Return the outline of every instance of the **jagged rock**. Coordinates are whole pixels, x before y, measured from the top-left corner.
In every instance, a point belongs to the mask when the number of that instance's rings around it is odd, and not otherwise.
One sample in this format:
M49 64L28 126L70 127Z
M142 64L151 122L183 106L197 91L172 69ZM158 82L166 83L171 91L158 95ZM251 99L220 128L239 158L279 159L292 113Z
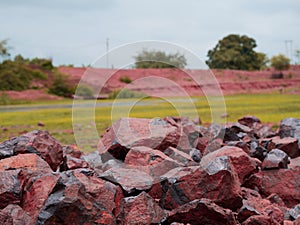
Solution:
M128 165L135 167L142 170L149 174L153 178L154 182L159 182L159 177L167 172L172 169L178 167L183 166L183 164L174 160L166 155L162 152L158 150L154 150L147 147L134 147L127 154L124 162Z
M269 200L268 199L273 197L271 196L270 195L267 199L263 199L259 193L257 191L245 188L242 188L243 204L244 204L240 211L240 213L244 206L248 206L247 207L246 213L242 214L242 219L239 214L238 217L240 222L241 222L245 221L248 217L252 216L251 213L258 215L263 215L271 217L272 219L280 224L282 224L284 219L284 213L285 213L287 209L285 205L281 203L280 205L276 203L273 203ZM249 210L249 206L250 208L252 210ZM273 196L274 198L274 193Z
M275 147L283 151L289 156L292 158L298 157L299 155L298 139L290 137L280 138L277 136L278 137L274 137L271 139L272 141L275 145Z
M183 224L207 224L222 225L226 224L229 225L233 225L238 224L231 210L225 209L217 205L210 200L205 198L198 200L194 200L171 211L169 216L167 220L168 224L172 224L175 222L179 222Z
M262 168L265 169L275 169L284 168L288 168L289 158L287 154L281 150L279 149L274 149L268 153L264 160L262 164Z
M293 220L296 220L299 216L300 218L300 204L299 204L295 206L289 210L289 214Z
M208 164L204 168L200 167L192 167L189 169L182 169L178 168L170 171L162 177L162 188L164 193L160 201L163 208L168 209L173 209L196 199L207 198L212 200L216 203L226 208L235 209L239 208L242 204L240 185L238 178L233 169L229 157L226 156L215 159Z
M20 154L22 155L18 155L7 158L0 160L0 171L3 170L9 170L22 169L26 171L27 173L32 174L50 173L53 171L52 170L48 164L41 158L38 155L34 154Z
M90 167L96 169L96 168L98 169L102 167L103 163L99 152L98 151L94 151L94 152L84 155L81 156L82 159L88 163Z
M279 134L281 138L288 137L292 137L298 139L298 146L300 150L300 119L296 118L284 118L280 123L280 125Z
M27 225L34 224L31 218L19 205L11 204L7 206L4 209L0 210L0 220L2 225Z
M195 162L200 162L202 157L202 155L201 151L195 148L192 148L191 152L190 150L190 155Z
M22 178L22 174L21 170L11 170L7 171L0 171L0 181L1 179L0 188L0 209L4 208L10 204L20 204L20 202L22 194L22 188L24 179Z
M247 143L246 142L238 141L230 141L232 142L227 142L226 145L228 146L232 146L240 148L246 153L249 155L250 155L250 149Z
M120 224L155 224L159 224L165 221L167 216L167 214L147 193L143 192L137 196L124 198L121 203L121 206L119 214L117 216L117 223Z
M112 168L97 176L110 181L113 183L119 184L126 193L128 194L132 193L136 191L141 191L150 189L153 183L153 178L147 173L141 170L140 170L133 168L127 168L115 167L117 168Z
M26 182L23 193L21 204L22 208L29 214L33 221L36 221L38 216L48 197L52 191L58 180L58 175L50 174L44 174L46 175L41 175L38 177L32 177Z
M242 225L281 225L278 222L274 221L271 217L264 215L256 215L249 217L247 220L242 223Z
M164 152L164 154L176 161L184 165L185 166L192 166L197 165L199 164L195 163L195 160L193 160L192 156L191 156L188 154L173 147L168 147ZM193 148L191 151L192 155L193 150Z
M93 171L84 169L79 170L74 170L61 173L60 177L52 192L47 200L38 216L37 224L115 224L115 219L112 213L116 208L119 203L116 202L121 200L116 198L119 191L117 186L102 180L93 175Z
M0 144L0 159L8 157L15 155L27 153L33 153L38 155L46 161L55 172L63 161L63 157L62 146L46 131L41 131L37 130L22 135L22 136L6 141Z
M260 215L260 213L254 208L246 204L245 204L239 209L237 217L239 222L241 223L248 219L250 217L254 215Z
M243 183L245 178L246 178L256 171L256 166L257 168L256 162L247 154L241 149L236 147L230 146L226 146L221 148L220 149L206 155L202 158L200 165L206 167L206 165L213 161L215 159L221 156L228 156L230 159L230 163L231 161L234 170L238 176L241 183Z
M239 119L238 120L239 123L243 125L247 126L251 128L256 124L259 123L259 124L261 123L260 119L256 118L258 117L252 116L245 116Z
M273 193L275 193L282 198L287 207L291 207L299 203L300 199L300 170L294 169L280 169L278 170L267 170L261 171L252 175L249 179L244 185L249 188L259 190L262 195L266 197Z
M178 141L180 137L180 133L178 127L169 123L169 122L159 119L149 119L127 118L122 118L112 125L103 136L99 144L98 148L101 154L108 152L115 158L120 160L124 160L129 150L134 147L139 146L144 146L149 147L153 149L165 150L168 146L177 146Z
M263 161L266 156L268 151L264 147L260 146L259 145L256 141L252 141L250 144L250 156L258 159L261 161Z

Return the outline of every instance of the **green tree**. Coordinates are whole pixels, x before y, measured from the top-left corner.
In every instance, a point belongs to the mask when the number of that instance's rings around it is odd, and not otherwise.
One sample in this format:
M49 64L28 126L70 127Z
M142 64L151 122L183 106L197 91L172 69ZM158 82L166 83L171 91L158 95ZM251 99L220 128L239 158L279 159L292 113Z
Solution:
M185 56L179 53L171 54L166 54L165 52L153 50L152 51L148 51L144 49L141 53L134 57L136 61L135 63L135 67L138 68L183 68L187 65Z
M288 69L290 66L290 59L283 55L284 54L274 55L270 60L271 62L271 67L273 67L275 69L280 71Z
M267 59L265 54L254 51L254 49L257 45L255 40L245 35L230 34L219 41L217 45L213 49L208 51L208 59L206 63L210 68L223 69L249 70L259 70L265 67Z
M6 57L10 56L9 49L10 51L11 47L7 46L8 39L6 39L1 41L0 42L0 56L2 57Z

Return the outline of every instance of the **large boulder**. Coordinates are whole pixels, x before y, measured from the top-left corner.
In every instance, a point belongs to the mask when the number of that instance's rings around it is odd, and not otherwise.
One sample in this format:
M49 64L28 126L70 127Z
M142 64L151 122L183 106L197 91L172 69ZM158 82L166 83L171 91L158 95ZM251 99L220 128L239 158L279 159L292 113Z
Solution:
M41 158L38 155L34 154L21 154L23 155L18 155L7 158L0 160L0 171L3 170L12 170L21 169L27 172L28 174L33 175L37 175L43 173L50 173L53 171L52 170L48 164Z
M121 203L120 211L117 217L117 223L122 225L129 224L160 224L166 220L167 214L147 193L143 192L136 196L124 198Z
M271 142L274 143L275 147L283 151L289 156L292 158L298 157L299 156L299 152L298 141L296 138L288 137L281 138L277 136L271 139Z
M55 139L46 131L35 130L31 132L24 134L23 135L4 142L0 144L0 159L8 157L15 155L27 153L33 153L38 155L42 158L49 164L53 171L56 171L63 160L63 156L62 147L56 139Z
M24 189L22 197L21 205L24 210L25 211L29 214L33 221L36 221L39 214L41 210L57 182L59 177L55 174L44 174L37 177L30 177L29 179L24 186Z
M162 188L164 193L159 201L164 209L173 209L196 199L207 198L212 200L216 203L226 208L229 208L235 210L242 206L240 183L228 156L215 158L215 159L203 167L177 168L170 171L161 178L162 182Z
M59 179L44 205L38 216L38 220L36 224L115 224L115 219L112 211L117 210L118 202L120 197L117 193L120 191L118 187L108 182L98 178L94 175L92 171L84 169L79 170L68 171L61 173Z
M98 148L101 154L107 153L111 154L115 158L121 160L125 160L126 155L131 148L138 146L143 146L148 147L154 149L164 150L170 146L177 146L180 137L180 133L177 124L171 124L167 121L160 119L150 119L128 118L122 118L111 126L103 136L99 143Z
M204 198L202 199L194 200L171 211L167 220L168 224L170 224L173 222L179 222L185 224L204 224L225 225L223 224L232 225L236 225L237 223L234 215L231 210L225 209L217 205L210 200Z
M222 156L228 156L230 159L230 161L234 170L238 176L241 183L243 183L245 179L246 178L256 171L256 162L246 153L240 148L232 146L225 146L221 148L204 156L201 161L200 165L204 167L205 167L215 159Z
M147 173L139 169L133 168L117 167L115 167L108 170L103 173L98 175L100 177L104 179L120 185L127 195L128 194L133 193L133 192L147 190L151 188L153 184L153 178Z
M300 169L280 169L278 170L264 170L254 174L250 177L248 181L246 181L245 186L255 190L259 190L263 197L266 197L273 193L275 193L282 198L282 199L288 207L292 207L300 202Z

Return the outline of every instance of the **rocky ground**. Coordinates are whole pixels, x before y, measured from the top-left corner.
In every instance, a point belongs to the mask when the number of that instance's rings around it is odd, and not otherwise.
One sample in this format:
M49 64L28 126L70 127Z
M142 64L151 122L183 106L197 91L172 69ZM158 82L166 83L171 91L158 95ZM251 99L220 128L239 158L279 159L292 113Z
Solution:
M245 225L264 224L300 224L300 159L299 155L300 127L300 119L288 118L281 121L279 129L275 132L268 126L261 123L258 118L248 116L226 125L213 124L206 128L197 121L192 121L187 118L167 117L163 119L148 119L122 118L111 126L99 141L98 150L89 154L84 154L75 146L63 146L45 131L33 131L7 141L0 143L0 220L2 224L117 224L203 224L208 225L241 224Z

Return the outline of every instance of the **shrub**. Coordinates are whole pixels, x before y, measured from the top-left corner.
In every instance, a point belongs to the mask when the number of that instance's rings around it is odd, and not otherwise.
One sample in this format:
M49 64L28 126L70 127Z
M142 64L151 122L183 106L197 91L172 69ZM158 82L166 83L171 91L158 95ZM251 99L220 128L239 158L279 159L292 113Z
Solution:
M77 96L86 97L90 98L94 96L94 92L92 88L89 86L85 84L79 84L76 89L76 92L75 93Z
M271 75L271 79L283 79L284 75L283 77L283 73L279 72L281 73L274 73Z
M6 105L10 104L11 100L7 94L3 92L3 93L0 94L0 105Z
M120 99L129 98L142 98L149 97L145 94L140 92L132 91L127 89L123 89L121 90L117 90L110 93L108 98L111 99L117 99L115 98L119 99L120 97Z
M120 81L124 83L128 83L127 84L132 82L132 79L131 81L130 77L127 76L123 76L119 78Z
M283 55L284 54L280 54L276 56L274 56L272 57L270 61L271 61L271 66L277 70L281 71L284 70L288 69L290 66L290 59Z
M72 96L74 93L74 88L69 84L68 77L62 74L58 73L55 75L55 79L53 83L49 89L49 93L60 96L65 97L72 97Z

